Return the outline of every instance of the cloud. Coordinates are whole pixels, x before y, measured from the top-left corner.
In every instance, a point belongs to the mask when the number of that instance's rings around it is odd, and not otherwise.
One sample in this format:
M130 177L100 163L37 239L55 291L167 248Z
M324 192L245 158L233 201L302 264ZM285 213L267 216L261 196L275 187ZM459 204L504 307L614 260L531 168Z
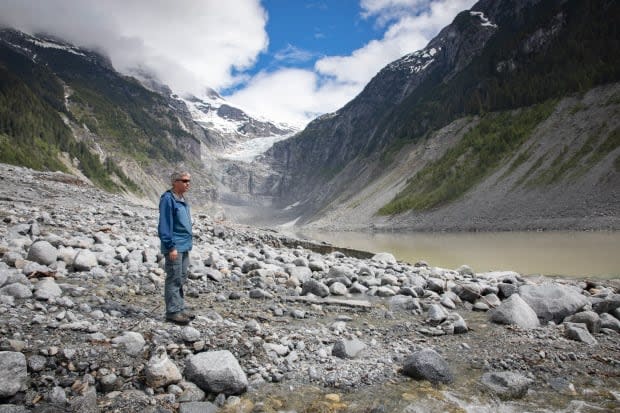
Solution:
M262 113L273 118L298 124L305 124L318 114L336 111L357 95L379 70L391 62L409 53L421 49L444 27L449 24L460 11L468 9L474 4L476 0L362 0L360 5L362 17L376 20L380 24L386 24L382 38L372 40L362 47L345 56L327 56L317 60L312 71L308 70L283 68L269 72L261 72L244 85L243 89L226 97L233 102L256 113Z
M475 0L360 0L360 17L373 22L382 34L348 55L322 57L291 45L276 52L268 70L250 75L259 56L267 51L269 43L266 27L268 16L259 0L228 0L224 1L188 0L171 1L163 0L0 0L0 25L10 26L30 33L47 32L78 45L97 49L108 55L117 70L128 73L137 68L154 74L175 91L199 94L208 86L220 91L233 91L225 98L245 109L281 121L304 124L319 114L335 111L354 98L382 67L408 53L423 48L436 33L451 21L458 12L472 6ZM293 69L287 66L316 59L313 69ZM325 9L327 5L324 1L314 1L307 6ZM314 30L314 37L321 38L326 36L319 30Z
M286 47L278 51L274 55L274 59L279 62L293 63L306 62L313 59L316 55L315 53L297 47L287 43Z
M117 70L126 71L138 67L154 72L160 79L177 91L193 91L206 85L217 89L237 84L245 79L236 74L251 67L256 61L258 54L268 47L268 38L265 29L267 15L258 0L228 0L224 2L197 0L182 0L174 2L163 0L45 0L0 0L0 24L17 28L30 33L45 32L60 37L80 46L95 48L103 51L109 56Z

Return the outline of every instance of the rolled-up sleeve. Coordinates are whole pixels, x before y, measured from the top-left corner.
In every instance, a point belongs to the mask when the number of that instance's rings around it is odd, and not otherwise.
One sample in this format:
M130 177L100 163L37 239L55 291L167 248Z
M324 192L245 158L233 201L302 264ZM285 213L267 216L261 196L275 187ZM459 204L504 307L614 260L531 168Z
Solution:
M173 201L170 196L165 195L161 197L159 207L159 216L158 233L162 246L162 251L166 253L176 247L175 244L173 234L173 216L174 212Z

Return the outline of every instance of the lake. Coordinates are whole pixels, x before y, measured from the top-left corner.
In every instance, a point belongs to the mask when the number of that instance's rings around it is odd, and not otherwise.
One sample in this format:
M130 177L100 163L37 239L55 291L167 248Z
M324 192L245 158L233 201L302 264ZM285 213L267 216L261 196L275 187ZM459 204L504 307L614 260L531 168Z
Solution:
M464 264L468 265L476 272L499 270L512 270L524 275L557 275L574 277L611 278L620 278L620 232L529 232L469 233L376 233L354 232L328 232L303 230L295 232L294 236L320 241L325 241L337 246L346 247L374 252L390 252L398 259L412 264L420 260L425 260L432 266L454 269Z

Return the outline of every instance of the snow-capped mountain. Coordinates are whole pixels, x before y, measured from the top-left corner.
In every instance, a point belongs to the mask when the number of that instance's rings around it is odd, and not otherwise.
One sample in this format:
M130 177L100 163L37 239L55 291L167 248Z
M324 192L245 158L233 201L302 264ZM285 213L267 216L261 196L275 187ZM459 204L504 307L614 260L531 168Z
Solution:
M235 142L258 138L264 138L276 136L288 136L298 129L283 123L276 123L263 118L251 117L244 110L229 103L211 88L207 88L204 97L200 98L192 95L181 97L173 95L174 99L181 101L186 105L194 121L212 133L218 134Z

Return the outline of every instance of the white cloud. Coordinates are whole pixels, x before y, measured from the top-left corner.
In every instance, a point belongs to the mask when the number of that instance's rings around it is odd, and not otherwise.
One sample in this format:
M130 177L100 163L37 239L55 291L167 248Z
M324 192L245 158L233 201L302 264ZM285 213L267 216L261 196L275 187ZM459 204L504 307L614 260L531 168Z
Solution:
M240 80L234 72L253 66L259 53L267 48L268 38L265 29L267 15L258 0L229 0L225 1L183 0L178 1L158 0L45 0L0 0L0 23L29 32L46 32L65 39L80 46L95 47L105 52L118 70L125 71L138 66L149 69L176 90L191 91L207 85L217 89L233 85Z
M379 70L391 62L409 53L421 49L444 27L449 24L460 11L468 9L474 4L476 0L361 0L362 16L366 18L376 18L378 23L387 24L382 38L373 40L346 56L328 56L320 59L315 63L314 70L293 70L286 68L267 73L263 71L247 83L242 90L227 97L233 102L254 112L262 113L272 118L299 124L307 123L317 114L335 111L356 96Z
M267 50L269 40L265 30L268 17L259 0L175 0L0 0L0 23L32 33L42 31L59 36L77 45L96 48L105 52L118 70L125 72L137 67L152 72L178 92L190 91L199 95L206 85L217 90L236 88L236 92L226 97L243 108L276 120L300 124L306 123L316 115L337 110L354 97L382 67L406 54L421 48L460 11L471 7L475 0L360 0L360 16L374 22L383 34L348 55L340 56L326 56L317 60L313 69L305 70L281 67L292 62L317 58L309 52L291 45L275 54L274 66L251 77L248 73L261 53ZM308 6L323 8L327 6L322 0ZM315 37L325 36L317 29L314 33Z

